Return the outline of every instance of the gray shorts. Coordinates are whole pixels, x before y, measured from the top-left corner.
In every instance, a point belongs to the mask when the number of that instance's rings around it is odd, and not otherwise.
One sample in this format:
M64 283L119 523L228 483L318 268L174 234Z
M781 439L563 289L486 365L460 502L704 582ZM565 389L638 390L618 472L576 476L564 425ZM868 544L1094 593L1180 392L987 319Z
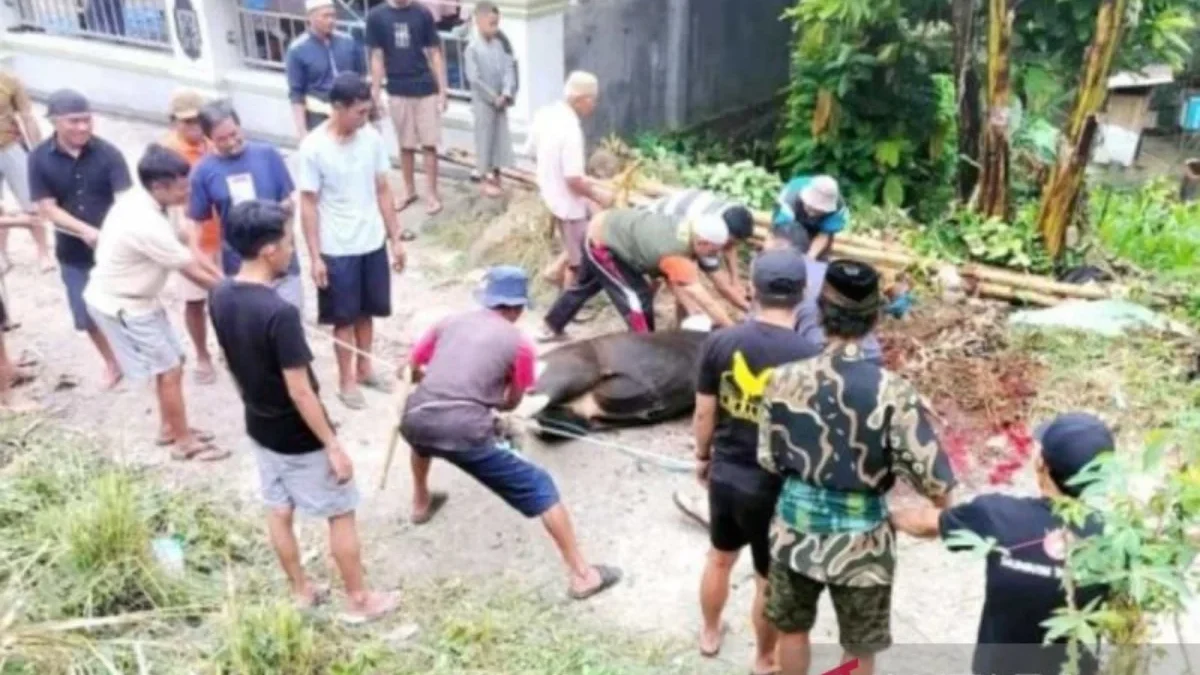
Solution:
M34 208L29 188L28 169L28 154L19 142L15 141L0 150L0 178L8 187L22 210L32 212Z
M93 320L108 340L124 376L133 381L141 381L163 374L181 366L184 360L184 352L164 309L160 309L148 314L131 316L123 313L117 318L98 311L89 305L88 310Z
M582 264L583 248L589 223L588 218L566 220L555 217L555 221L559 231L562 245L569 260L569 267L577 269Z
M342 485L338 484L330 466L328 457L323 450L294 455L282 454L268 449L250 439L255 452L260 478L262 497L265 504L272 509L295 509L308 516L319 518L331 518L356 511L360 497L354 480Z

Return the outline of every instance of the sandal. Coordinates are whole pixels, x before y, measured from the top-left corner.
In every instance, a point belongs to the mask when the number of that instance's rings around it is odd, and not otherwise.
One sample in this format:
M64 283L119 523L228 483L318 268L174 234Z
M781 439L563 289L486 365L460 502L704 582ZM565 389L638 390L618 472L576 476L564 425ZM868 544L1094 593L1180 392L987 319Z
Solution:
M194 372L194 379L198 385L210 385L215 383L217 379L216 369L211 366L207 368L197 368Z
M330 587L320 585L314 587L312 591L311 597L302 599L293 595L293 603L298 611L305 612L328 603L332 595Z
M591 598L616 585L622 579L622 573L619 568L603 565L596 565L592 567L598 572L601 580L599 584L593 588L582 591L569 590L569 597L574 600L581 601Z
M429 203L426 209L426 216L435 216L443 210L443 203L438 199L432 199Z
M215 439L215 435L210 432L190 427L189 431L195 440L204 443L209 443ZM176 439L159 436L155 442L157 447L164 447L176 444Z
M176 444L172 444L172 448L170 452L171 459L177 461L187 461L192 459L212 447L208 442L202 441L196 438L188 447L181 447Z
M399 603L399 595L395 593L372 593L373 598L379 603L373 608L363 611L344 611L338 617L341 622L350 625L360 625L375 621L395 611Z
M413 515L410 520L413 525L423 525L431 521L440 509L445 505L448 500L448 494L444 492L432 492L430 496L430 504L421 516Z
M212 445L209 445L192 455L191 459L204 462L215 462L224 460L230 458L232 453L227 449L220 448Z
M361 410L367 408L367 403L361 391L357 389L351 392L338 392L337 397L346 407L355 410Z
M394 389L393 385L388 380L381 378L373 372L359 381L360 386L364 387L387 394L393 393Z

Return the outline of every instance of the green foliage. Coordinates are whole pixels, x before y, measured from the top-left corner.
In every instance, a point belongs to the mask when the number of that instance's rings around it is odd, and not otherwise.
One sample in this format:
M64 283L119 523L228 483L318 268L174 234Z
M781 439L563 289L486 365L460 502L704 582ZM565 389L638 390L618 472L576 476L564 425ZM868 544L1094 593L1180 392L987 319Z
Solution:
M704 161L705 154L690 155L669 144L659 143L654 136L640 136L635 152L648 173L664 183L709 190L754 209L767 210L771 209L783 184L779 176L747 160L732 162L719 161L709 162Z
M959 262L974 261L1038 273L1048 273L1053 267L1051 259L1046 255L1036 228L1035 219L1037 206L1036 202L1028 202L1020 206L1013 222L1007 223L997 218L989 218L969 209L957 209L949 216L922 228L917 236L913 238L912 244L920 253Z
M936 40L913 23L929 7L908 3L859 0L805 0L785 13L797 36L793 46L791 82L779 145L779 165L794 174L828 173L838 178L849 197L890 204L916 207L921 215L941 211L953 193L950 183L954 161L954 105L953 82L937 73Z
M1200 210L1200 202L1182 203L1174 199L1178 187L1161 178L1132 191L1105 187L1094 189L1091 199L1097 221L1094 226L1096 234L1108 250L1146 269L1180 281L1200 282Z

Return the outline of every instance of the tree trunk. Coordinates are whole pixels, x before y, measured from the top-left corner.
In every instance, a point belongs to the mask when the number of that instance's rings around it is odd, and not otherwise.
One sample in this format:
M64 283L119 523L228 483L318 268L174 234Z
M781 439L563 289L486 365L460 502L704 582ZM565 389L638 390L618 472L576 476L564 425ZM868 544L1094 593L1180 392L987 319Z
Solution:
M1103 0L1097 16L1095 33L1086 53L1083 75L1066 129L1065 139L1048 179L1043 187L1038 217L1038 226L1048 253L1057 260L1065 248L1067 229L1073 219L1086 168L1090 158L1098 124L1096 114L1107 96L1107 79L1120 38L1127 0Z
M954 70L957 104L958 157L957 164L958 192L960 201L965 203L969 201L979 178L979 151L981 118L980 101L980 86L975 54L976 44L976 10L977 0L953 0L952 11L954 49Z
M982 165L978 211L986 215L1008 220L1009 216L1009 110L1011 86L1010 77L1010 56L1013 16L1008 0L989 0L988 36L987 119L983 132Z

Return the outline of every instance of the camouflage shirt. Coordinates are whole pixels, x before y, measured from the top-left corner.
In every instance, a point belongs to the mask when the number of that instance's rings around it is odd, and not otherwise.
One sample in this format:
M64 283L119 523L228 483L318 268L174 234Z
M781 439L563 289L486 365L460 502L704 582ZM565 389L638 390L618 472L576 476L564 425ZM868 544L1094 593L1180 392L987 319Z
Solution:
M776 368L765 386L759 429L758 460L765 470L784 476L784 488L771 531L773 560L819 582L848 586L891 585L895 563L895 540L882 500L899 476L928 498L945 495L955 483L949 460L941 448L920 397L908 382L866 359L856 343L831 347L819 357Z

